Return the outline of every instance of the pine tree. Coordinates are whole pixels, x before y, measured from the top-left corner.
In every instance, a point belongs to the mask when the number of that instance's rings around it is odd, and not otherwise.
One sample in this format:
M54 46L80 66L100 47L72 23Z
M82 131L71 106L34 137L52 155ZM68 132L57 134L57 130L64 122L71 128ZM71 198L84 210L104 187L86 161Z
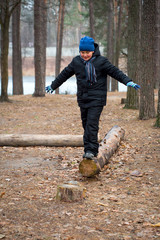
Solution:
M142 20L141 41L141 81L140 102L140 107L139 118L141 119L145 119L154 118L155 116L154 92L155 72L155 48L154 50L155 44L155 37L156 15L156 6L155 1L145 0L143 1L142 10Z
M46 53L47 33L47 5L46 1L42 0L34 0L34 42L35 54L34 58L35 62L35 91L33 95L42 97L45 96L45 82L46 62Z
M21 8L21 4L19 4L14 11L12 17L12 47L13 45L12 54L12 69L13 87L13 95L18 95L23 94L23 85L22 68L22 64L21 49L21 45L20 26L20 20ZM12 0L14 1L15 4L16 2L16 0Z
M140 62L139 57L139 41L140 41L139 37L140 13L140 0L134 0L136 1L130 0L128 0L129 4L128 23L128 74L131 79L133 79L134 82L139 83L139 76L138 78L139 72L139 66ZM134 109L138 109L139 107L139 100L138 91L134 91L136 90L132 88L128 88L127 91L127 101L125 105L125 108Z

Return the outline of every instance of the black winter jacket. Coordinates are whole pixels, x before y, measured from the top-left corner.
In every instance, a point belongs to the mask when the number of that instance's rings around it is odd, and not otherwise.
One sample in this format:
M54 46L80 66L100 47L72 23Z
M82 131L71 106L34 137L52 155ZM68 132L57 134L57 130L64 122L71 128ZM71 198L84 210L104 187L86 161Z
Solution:
M62 71L51 84L51 88L54 90L57 88L69 78L75 74L76 75L77 83L77 97L78 105L85 108L95 106L102 106L106 105L107 87L107 75L108 75L122 83L126 85L129 81L133 81L121 71L109 62L108 59L100 55L99 46L95 42L95 51L92 55L96 57L92 62L96 70L97 82L90 86L86 80L86 77L85 66L80 57L81 56L78 56L74 57L70 64L65 68Z

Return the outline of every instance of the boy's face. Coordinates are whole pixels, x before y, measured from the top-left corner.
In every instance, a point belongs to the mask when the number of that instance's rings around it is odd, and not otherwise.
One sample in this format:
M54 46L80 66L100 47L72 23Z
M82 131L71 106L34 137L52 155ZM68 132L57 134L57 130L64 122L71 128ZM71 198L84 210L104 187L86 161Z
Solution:
M95 51L80 51L80 54L82 58L86 61L88 61L92 56L94 52Z

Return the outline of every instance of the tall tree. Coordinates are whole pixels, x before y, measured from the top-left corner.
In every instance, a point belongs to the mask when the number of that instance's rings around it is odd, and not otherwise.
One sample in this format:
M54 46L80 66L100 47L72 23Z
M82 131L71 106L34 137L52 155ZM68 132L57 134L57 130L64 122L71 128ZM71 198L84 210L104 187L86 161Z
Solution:
M118 19L117 19L118 21L116 25L116 37L115 42L116 42L115 46L116 44L115 49L115 64L118 68L119 62L120 51L121 43L121 38L122 22L122 12L123 4L123 0L119 0L117 5L115 7L117 8L116 11L118 10Z
M79 22L78 33L78 43L80 41L82 32L82 26L83 22L82 24L82 18L81 14L82 8L80 2L80 0L78 0L77 5L78 11L80 15L79 17L79 21L77 22Z
M8 57L9 39L9 25L11 16L15 8L20 4L21 0L14 1L16 2L14 4L12 0L3 1L5 0L0 0L0 16L1 34L1 96L0 100L3 101L8 101L8 92L7 94L8 86Z
M41 97L45 96L45 83L46 63L46 53L47 33L47 1L45 0L34 0L34 46L35 54L34 52L35 70L35 91L33 95L37 97L39 96Z
M114 58L114 43L113 39L114 39L113 35L114 27L114 19L113 4L113 0L109 0L108 3L108 10L107 14L108 18L107 25L107 57L113 64ZM112 80L111 77L108 76L107 86L108 92L110 89L111 84Z
M140 7L140 1L142 0L138 0L132 1L134 0L128 0L129 4L128 13L128 73L129 77L135 81L136 83L140 83L139 82L138 74L139 75L138 67L140 63L139 58L139 40L140 42L139 35L139 31L138 31L140 23L140 13L139 15ZM127 102L125 106L125 108L138 109L139 107L139 100L138 91L135 91L135 89L129 87L127 90Z
M156 42L155 47L156 55L155 59L156 57L156 66L155 64L156 70L155 86L155 88L158 88L160 80L160 0L156 0Z
M64 19L65 9L65 0L60 0L59 11L58 22L57 35L56 54L56 61L55 72L55 76L56 76L60 73L61 63L62 46L63 38ZM59 89L60 88L56 89L56 94L59 94Z
M123 4L123 0L116 0L114 1L115 9L115 57L114 62L115 66L117 66L118 68L119 62L120 51L121 43L121 34L122 18L122 12ZM114 91L118 90L118 82L113 79L112 80L112 85L111 90Z
M95 34L94 19L94 4L93 0L88 0L89 6L89 21L90 25L89 23L90 27L90 37L94 38L95 40Z
M158 97L158 101L157 112L156 122L155 126L160 128L160 0L156 0L156 34L157 32L156 37L156 80L157 84L155 85L159 85Z
M20 18L21 8L21 4L19 4L14 11L12 15L12 54L12 69L13 87L13 94L16 95L23 94L23 85L22 68L22 63L21 50L21 46L20 27ZM16 1L17 0L13 0L14 5Z
M141 41L141 73L142 73L141 77L142 81L141 82L140 101L140 105L139 118L142 119L147 119L155 117L155 113L154 94L155 70L155 37L156 15L156 7L155 0L153 1L147 0L143 0L142 11L142 20Z

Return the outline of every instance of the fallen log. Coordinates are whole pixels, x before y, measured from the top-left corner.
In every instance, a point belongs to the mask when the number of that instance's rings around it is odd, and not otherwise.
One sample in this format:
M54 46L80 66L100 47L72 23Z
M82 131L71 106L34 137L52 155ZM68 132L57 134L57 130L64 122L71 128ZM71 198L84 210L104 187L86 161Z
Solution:
M117 149L120 143L120 141L124 138L125 130L120 127L116 125L109 131L101 142L100 143L99 152L98 157L92 160L89 160L85 158L80 162L79 166L79 170L82 175L86 177L91 177L99 173L102 169L109 161L110 158L114 153Z
M25 146L55 146L60 147L64 146L79 147L83 146L83 136L81 135L56 135L30 134L0 134L0 146L12 146L16 147L21 146L27 147Z

